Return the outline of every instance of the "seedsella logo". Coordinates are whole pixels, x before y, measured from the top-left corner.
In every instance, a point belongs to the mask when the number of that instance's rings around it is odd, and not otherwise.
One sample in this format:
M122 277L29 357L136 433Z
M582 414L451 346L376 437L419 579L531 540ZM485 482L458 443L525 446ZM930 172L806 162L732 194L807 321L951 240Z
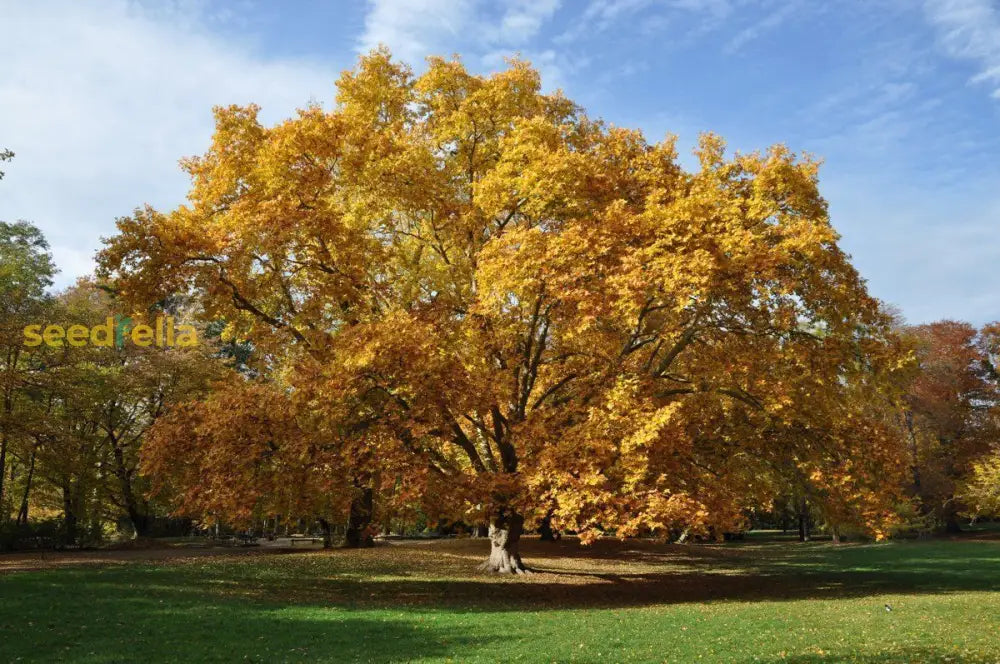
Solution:
M132 318L117 315L113 317L107 317L104 323L90 327L78 323L66 327L56 324L45 325L35 324L29 325L23 328L25 346L36 347L44 344L53 347L66 346L81 347L90 344L95 346L123 348L127 341L137 346L144 347L154 346L163 347L190 347L198 344L196 328L188 324L175 324L172 316L158 316L152 326L144 324L133 325Z

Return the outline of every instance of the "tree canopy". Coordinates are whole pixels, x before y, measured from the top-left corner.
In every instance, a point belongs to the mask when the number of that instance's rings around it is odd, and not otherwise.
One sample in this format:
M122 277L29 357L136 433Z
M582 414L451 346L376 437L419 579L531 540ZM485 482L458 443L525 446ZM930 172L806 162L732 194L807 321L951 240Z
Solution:
M311 106L272 128L258 122L256 106L216 108L216 131L206 154L183 162L192 180L188 203L166 213L146 208L122 220L100 255L102 274L137 312L179 291L194 297L205 319L224 319L226 338L249 342L266 361L279 399L248 391L200 408L196 440L235 459L243 448L274 447L277 460L314 459L317 444L337 452L339 482L314 482L315 491L366 487L394 510L417 507L434 518L490 522L494 545L489 565L499 571L521 571L516 545L521 529L545 517L588 538L607 531L623 536L688 528L717 535L738 524L745 507L768 502L781 482L806 482L840 520L883 533L900 484L885 475L903 453L898 427L870 405L894 398L906 359L884 315L840 247L818 187L818 163L778 145L762 152L728 155L721 137L702 135L694 171L682 168L672 138L650 143L640 132L595 121L563 95L542 93L538 72L521 60L490 76L471 75L459 61L432 58L421 76L377 49L340 77L333 110ZM281 431L236 438L227 422L235 408L253 410L266 400ZM248 485L260 464L208 464L186 483L190 493L213 472L236 473ZM159 434L149 452L161 469L175 445Z

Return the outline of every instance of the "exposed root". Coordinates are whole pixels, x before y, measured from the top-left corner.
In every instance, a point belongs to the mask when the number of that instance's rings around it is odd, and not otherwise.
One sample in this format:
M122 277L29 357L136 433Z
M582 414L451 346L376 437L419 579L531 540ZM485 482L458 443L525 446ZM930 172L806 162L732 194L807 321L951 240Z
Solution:
M526 574L530 572L521 561L517 546L522 532L523 522L523 517L517 514L508 514L503 518L490 523L489 536L491 543L491 550L489 558L483 563L480 569L499 574Z
M499 564L491 557L478 566L478 570L499 574L503 574L526 575L534 573L524 565L519 558Z

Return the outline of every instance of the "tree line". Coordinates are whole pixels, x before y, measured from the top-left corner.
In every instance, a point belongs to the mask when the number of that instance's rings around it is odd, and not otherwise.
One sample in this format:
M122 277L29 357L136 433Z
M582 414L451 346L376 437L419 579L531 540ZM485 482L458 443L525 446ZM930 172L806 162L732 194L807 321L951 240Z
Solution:
M542 93L538 73L523 61L491 76L471 75L458 60L431 58L422 76L377 49L341 76L333 110L312 106L272 128L259 123L256 106L216 108L216 130L206 154L182 162L192 181L187 203L169 212L140 207L104 242L97 277L53 298L43 293L53 271L40 235L29 241L38 286L23 295L23 312L7 316L4 431L8 484L23 489L32 467L48 488L36 490L40 506L63 494L63 522L85 512L98 520L125 514L135 533L152 512L237 524L294 516L347 525L347 542L360 546L388 522L485 525L491 542L488 570L522 572L518 542L525 529L574 532L585 542L600 536L718 537L791 512L804 534L813 522L837 537L958 528L960 517L996 512L997 328L949 321L910 328L871 295L838 243L819 189L818 163L781 147L730 156L719 136L702 135L693 171L681 167L672 137L652 144L640 132L606 125L560 94ZM178 311L210 333L197 349L22 348L19 324L40 306L98 320L110 311L141 319ZM1 519L18 512L6 489ZM3 240L12 257L24 240ZM73 465L78 475L58 474L58 464Z

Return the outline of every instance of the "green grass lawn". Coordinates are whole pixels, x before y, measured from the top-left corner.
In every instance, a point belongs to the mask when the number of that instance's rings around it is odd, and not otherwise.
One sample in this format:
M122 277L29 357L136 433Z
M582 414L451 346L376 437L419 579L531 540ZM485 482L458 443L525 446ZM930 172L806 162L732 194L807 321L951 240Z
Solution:
M526 542L525 558L539 573L512 579L483 575L474 570L485 544L472 541L397 543L366 551L230 555L0 573L0 661L149 662L251 661L270 662L410 661L645 662L1000 662L1000 541L938 541L844 546L759 541L713 546L661 546L644 542L601 542L587 550L565 540L555 544Z

